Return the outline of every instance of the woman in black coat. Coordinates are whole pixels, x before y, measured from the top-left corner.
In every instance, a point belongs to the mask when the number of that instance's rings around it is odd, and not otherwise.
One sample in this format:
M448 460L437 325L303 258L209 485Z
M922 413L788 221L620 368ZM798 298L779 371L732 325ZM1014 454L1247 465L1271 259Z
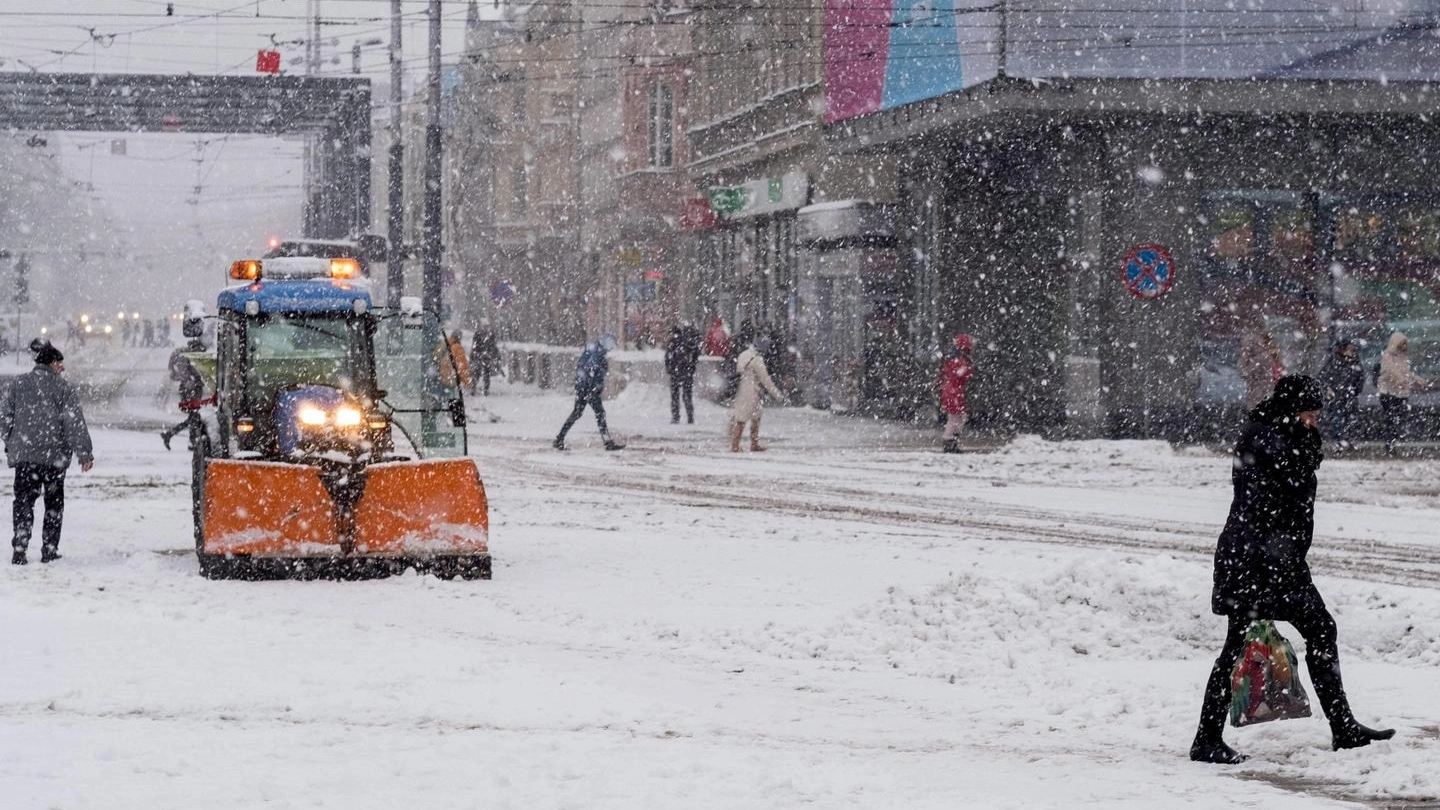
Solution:
M1370 729L1356 722L1344 691L1339 668L1336 625L1313 582L1305 557L1312 542L1316 471L1323 457L1318 422L1324 399L1321 383L1308 376L1288 375L1277 381L1273 393L1250 412L1248 423L1234 449L1232 471L1233 503L1215 552L1212 611L1229 618L1226 641L1213 667L1206 687L1200 723L1190 753L1192 760L1217 763L1237 763L1246 759L1223 742L1222 734L1231 698L1231 671L1242 649L1245 632L1257 618L1290 622L1306 641L1306 662L1317 698L1331 726L1334 750L1357 747L1392 737L1395 731Z

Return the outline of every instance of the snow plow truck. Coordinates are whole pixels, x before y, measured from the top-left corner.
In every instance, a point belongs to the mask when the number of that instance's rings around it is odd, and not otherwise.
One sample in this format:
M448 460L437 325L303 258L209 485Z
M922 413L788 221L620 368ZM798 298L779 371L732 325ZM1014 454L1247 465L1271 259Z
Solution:
M214 323L214 350L183 355L214 391L214 409L192 419L192 503L195 548L203 577L253 579L386 576L411 568L446 578L488 579L491 575L486 494L475 462L467 456L463 386L437 319L409 297L394 311L374 307L359 261L346 258L279 257L235 262L230 269L231 284L220 293ZM187 338L204 333L204 320L186 319Z

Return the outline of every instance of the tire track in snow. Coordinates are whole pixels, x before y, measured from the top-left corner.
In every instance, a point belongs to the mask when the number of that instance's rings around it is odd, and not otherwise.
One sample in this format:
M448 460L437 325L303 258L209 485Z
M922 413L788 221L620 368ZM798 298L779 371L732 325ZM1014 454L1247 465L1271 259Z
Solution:
M528 463L514 456L487 458L489 463L515 476L515 480L542 479L599 492L625 491L648 494L708 506L741 506L806 517L825 517L879 524L961 529L985 532L987 537L970 539L1004 539L1072 547L1171 553L1181 556L1211 558L1221 526L1151 519L1144 520L1069 511L1028 508L970 499L962 505L936 509L934 497L831 486L806 478L802 480L765 480L762 492L753 483L737 484L730 477L678 473L663 467L626 466L623 476L576 464ZM1319 574L1373 582L1418 587L1440 586L1440 547L1370 540L1360 547L1351 539L1319 535L1309 557Z

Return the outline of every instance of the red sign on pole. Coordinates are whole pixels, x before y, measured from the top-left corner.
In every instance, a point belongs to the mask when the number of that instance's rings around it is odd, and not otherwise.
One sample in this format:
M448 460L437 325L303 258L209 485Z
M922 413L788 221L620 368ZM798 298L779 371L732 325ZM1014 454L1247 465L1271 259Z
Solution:
M680 222L681 227L690 230L707 229L715 226L717 219L716 214L707 198L702 195L685 200Z
M260 73L277 74L280 72L280 52L275 50L259 50L257 53L256 64L256 72Z

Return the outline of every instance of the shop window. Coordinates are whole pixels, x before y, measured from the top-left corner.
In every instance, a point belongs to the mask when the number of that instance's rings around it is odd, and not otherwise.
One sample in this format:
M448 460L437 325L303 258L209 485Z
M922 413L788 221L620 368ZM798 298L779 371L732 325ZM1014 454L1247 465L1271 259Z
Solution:
M1401 212L1397 220L1399 249L1402 259L1414 261L1431 261L1440 259L1440 211L1430 207L1411 207Z
M1360 341L1363 362L1372 366L1393 331L1403 331L1409 339L1411 360L1416 372L1429 378L1440 374L1440 202L1433 200L1418 201L1408 196L1402 199L1379 197L1343 201L1335 205L1335 302L1337 334Z
M1255 213L1251 204L1243 200L1226 200L1215 205L1209 221L1211 237L1211 255L1219 260L1248 258L1252 254L1254 239L1254 219Z
M1340 209L1335 218L1334 247L1338 256L1354 260L1373 260L1383 255L1385 219L1379 212L1362 207L1348 206Z
M1276 378L1286 372L1314 372L1322 360L1327 343L1321 303L1329 298L1329 285L1315 258L1315 219L1313 202L1302 195L1286 192L1218 192L1206 198L1200 212L1209 239L1208 251L1202 263L1199 349L1202 364L1197 371L1197 396L1202 400L1253 405L1268 395Z

